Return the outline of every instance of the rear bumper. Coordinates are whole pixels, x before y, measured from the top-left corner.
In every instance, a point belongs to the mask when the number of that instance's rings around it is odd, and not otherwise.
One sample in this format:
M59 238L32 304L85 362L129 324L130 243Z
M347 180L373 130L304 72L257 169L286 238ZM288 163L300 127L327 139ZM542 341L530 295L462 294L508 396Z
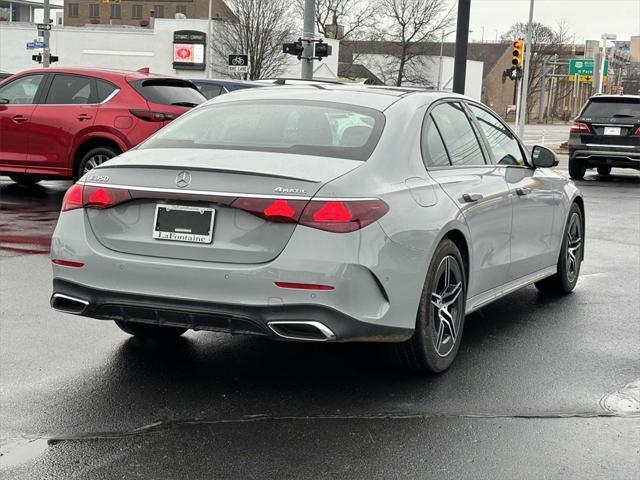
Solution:
M603 148L570 148L570 160L577 159L585 163L587 167L607 166L621 168L631 168L640 169L640 150L636 148L623 149L619 148L613 148L609 149Z
M321 337L294 335L286 338L290 340L318 340L342 342L357 341L373 341L396 342L408 339L412 334L412 330L363 322L327 306L312 304L259 306L209 302L186 299L134 294L92 288L62 279L54 279L51 303L58 310L97 319L133 322L193 329L266 336L281 340L284 335L277 335L274 329L278 322L314 322L323 326L332 334ZM68 302L56 303L61 298Z

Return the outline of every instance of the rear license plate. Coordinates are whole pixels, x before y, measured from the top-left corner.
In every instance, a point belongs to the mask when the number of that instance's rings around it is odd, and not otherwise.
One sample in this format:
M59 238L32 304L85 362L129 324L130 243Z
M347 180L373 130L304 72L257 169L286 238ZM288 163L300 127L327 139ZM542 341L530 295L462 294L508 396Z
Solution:
M215 210L211 208L175 205L157 204L156 209L153 234L153 239L207 244L212 242L212 234L215 214Z
M619 136L621 132L621 128L619 127L605 127L604 130L604 135L614 135Z

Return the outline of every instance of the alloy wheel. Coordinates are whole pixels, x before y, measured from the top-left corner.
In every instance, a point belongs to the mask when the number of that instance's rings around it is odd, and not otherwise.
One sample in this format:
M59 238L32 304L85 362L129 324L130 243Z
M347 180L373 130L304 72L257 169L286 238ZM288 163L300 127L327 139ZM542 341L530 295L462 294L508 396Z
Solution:
M567 280L570 282L574 282L578 274L581 255L582 237L582 227L580 217L577 213L573 213L570 220L567 235L566 263L567 273Z
M112 158L105 154L95 154L88 159L85 164L82 174L84 175L89 171Z
M462 270L456 258L448 254L440 263L436 272L436 282L434 290L431 295L431 304L433 321L431 325L433 343L437 354L441 357L447 357L454 348L460 331L461 320L464 314L462 310L463 294Z

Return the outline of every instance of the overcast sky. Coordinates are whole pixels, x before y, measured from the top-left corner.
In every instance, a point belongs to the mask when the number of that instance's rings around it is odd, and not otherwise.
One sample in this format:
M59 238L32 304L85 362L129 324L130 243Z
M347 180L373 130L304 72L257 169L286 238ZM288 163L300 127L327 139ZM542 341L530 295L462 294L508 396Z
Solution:
M563 19L567 21L570 33L575 35L576 42L583 43L585 39L600 39L603 33L617 34L618 40L628 40L633 35L640 35L640 0L535 0L534 9L534 20L553 26ZM471 0L471 11L470 28L472 32L469 37L476 41L482 40L482 27L484 27L484 40L495 40L497 30L499 36L508 30L510 25L519 21L527 22L529 12L529 0ZM447 0L451 5L456 4L455 0ZM454 41L455 36L451 35L447 40Z

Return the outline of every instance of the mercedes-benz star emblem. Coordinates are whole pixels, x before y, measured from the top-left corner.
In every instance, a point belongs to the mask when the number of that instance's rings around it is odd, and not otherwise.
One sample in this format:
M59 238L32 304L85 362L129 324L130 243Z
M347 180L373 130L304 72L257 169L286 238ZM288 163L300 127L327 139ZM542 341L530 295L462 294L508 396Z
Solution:
M187 171L182 171L177 175L176 180L176 184L179 188L183 188L188 186L191 182L191 174Z

